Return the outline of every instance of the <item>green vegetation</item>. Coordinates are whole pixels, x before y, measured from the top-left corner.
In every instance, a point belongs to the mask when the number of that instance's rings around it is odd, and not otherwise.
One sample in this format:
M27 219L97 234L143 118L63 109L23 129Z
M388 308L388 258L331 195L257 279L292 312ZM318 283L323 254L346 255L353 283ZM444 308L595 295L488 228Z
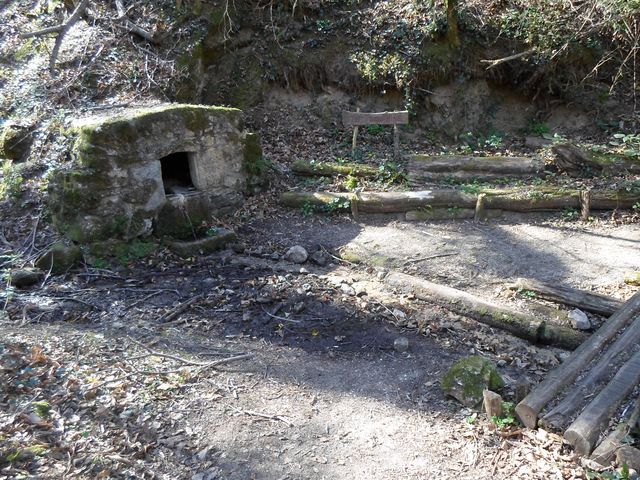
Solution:
M589 480L629 480L631 479L629 466L625 462L621 467L619 471L611 471L599 472L592 470L587 469L586 474L586 478Z
M580 215L580 213L576 208L570 207L565 207L562 213L562 218L566 221L574 221L578 219Z
M9 160L7 160L3 163L2 170L2 176L0 180L0 199L12 198L15 199L20 198L24 190L24 179L20 173L18 168Z
M386 128L382 125L374 124L370 125L367 125L366 128L367 132L372 135L376 135L376 136L381 134L384 133L385 129Z
M516 424L515 411L515 404L511 402L506 402L502 401L502 413L499 417L495 416L491 417L491 422L495 424L499 428L504 428Z

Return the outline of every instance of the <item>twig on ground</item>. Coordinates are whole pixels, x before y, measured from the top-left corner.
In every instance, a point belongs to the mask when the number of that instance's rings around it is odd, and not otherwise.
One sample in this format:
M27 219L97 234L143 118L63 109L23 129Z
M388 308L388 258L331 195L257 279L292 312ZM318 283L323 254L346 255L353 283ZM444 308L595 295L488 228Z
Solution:
M408 260L403 263L403 267L411 264L420 262L432 259L451 256L457 255L460 253L458 252L447 252L449 253L436 254L425 257L423 257L415 259Z
M182 303L172 310L168 312L162 316L158 319L158 323L162 324L165 326L173 325L177 323L181 323L183 319L173 320L175 318L205 296L203 294L199 294L186 301Z
M257 412L252 411L248 410L239 409L232 407L236 412L250 416L254 416L274 421L279 421L284 423L291 427L295 426L294 424L284 417L280 415L274 415Z
M296 320L280 316L270 313L263 307L261 307L264 313L265 313L270 317L279 320L298 324L302 322L300 320Z

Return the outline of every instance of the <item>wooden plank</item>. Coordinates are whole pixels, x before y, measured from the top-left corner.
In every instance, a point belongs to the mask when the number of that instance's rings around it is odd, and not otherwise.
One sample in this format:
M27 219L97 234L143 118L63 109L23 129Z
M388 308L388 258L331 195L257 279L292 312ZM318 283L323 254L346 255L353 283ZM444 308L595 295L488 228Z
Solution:
M582 412L564 434L564 439L573 446L576 452L581 455L588 455L592 450L599 436L608 424L610 419L625 398L630 394L640 381L640 349L628 362L624 364L609 383Z
M602 352L604 348L618 332L629 324L640 311L640 292L637 292L599 329L584 343L579 346L560 366L548 374L544 381L539 384L527 397L516 406L516 413L525 426L529 428L535 428L539 414L543 407L556 396L560 390L574 381L585 366L594 358Z
M343 111L342 114L342 121L344 126L379 125L385 125L408 124L409 120L408 111L398 111L371 113Z

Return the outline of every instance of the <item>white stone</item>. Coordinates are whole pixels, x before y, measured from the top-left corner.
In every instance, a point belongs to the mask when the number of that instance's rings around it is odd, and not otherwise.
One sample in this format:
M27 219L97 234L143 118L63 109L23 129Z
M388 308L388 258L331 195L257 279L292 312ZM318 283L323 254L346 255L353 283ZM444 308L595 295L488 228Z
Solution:
M288 249L285 255L285 259L294 263L302 264L307 260L308 256L308 252L300 245L296 245Z
M578 309L575 309L569 312L568 316L571 322L573 328L580 330L589 330L592 326L590 321L586 314L582 311Z

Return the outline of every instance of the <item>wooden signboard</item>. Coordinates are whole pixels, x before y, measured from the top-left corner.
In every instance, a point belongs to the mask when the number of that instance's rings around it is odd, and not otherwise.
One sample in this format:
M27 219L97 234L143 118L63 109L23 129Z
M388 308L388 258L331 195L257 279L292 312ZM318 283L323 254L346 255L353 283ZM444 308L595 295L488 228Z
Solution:
M342 122L345 127L353 126L352 153L354 155L357 143L358 127L368 125L393 125L394 143L394 158L397 159L399 155L399 139L398 124L409 124L409 118L408 111L400 111L386 112L370 113L342 111Z

